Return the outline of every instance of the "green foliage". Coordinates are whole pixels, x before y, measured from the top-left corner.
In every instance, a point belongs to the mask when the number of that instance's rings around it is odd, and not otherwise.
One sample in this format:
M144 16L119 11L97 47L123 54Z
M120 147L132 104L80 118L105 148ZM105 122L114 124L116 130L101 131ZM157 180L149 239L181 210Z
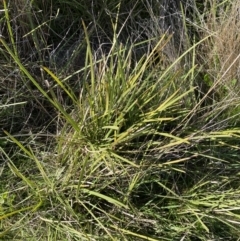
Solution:
M1 64L0 81L0 118L1 129L0 138L0 240L47 240L230 240L239 240L239 205L240 187L239 174L239 150L240 130L239 123L238 58L234 53L224 58L226 43L222 31L227 28L230 41L238 25L226 22L226 15L236 19L236 5L226 0L222 4L217 1L183 1L181 6L174 1L102 1L57 1L35 1L3 1L1 7L3 14L0 20L3 35L0 39ZM239 46L232 41L231 45L236 52Z

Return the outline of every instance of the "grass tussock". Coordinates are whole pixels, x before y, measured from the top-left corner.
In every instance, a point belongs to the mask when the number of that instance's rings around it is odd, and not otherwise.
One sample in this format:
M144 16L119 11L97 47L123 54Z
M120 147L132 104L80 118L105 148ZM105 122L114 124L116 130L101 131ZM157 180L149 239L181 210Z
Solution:
M4 0L0 5L0 24L1 28L0 121L1 128L0 143L0 239L5 240L199 240L238 240L240 220L239 142L240 138L239 115L239 4L235 1L197 1L185 0L178 4L174 1L99 1L90 4L85 1L14 1L8 2Z

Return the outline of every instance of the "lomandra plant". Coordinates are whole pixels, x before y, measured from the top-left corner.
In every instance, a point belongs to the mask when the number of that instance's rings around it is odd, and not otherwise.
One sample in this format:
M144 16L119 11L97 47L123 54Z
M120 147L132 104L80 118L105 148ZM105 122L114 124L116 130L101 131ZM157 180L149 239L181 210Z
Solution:
M171 73L166 80L155 79L154 70L147 70L152 55L143 58L137 63L132 63L132 51L114 40L111 52L96 63L93 59L88 38L86 36L88 45L88 62L85 68L90 70L85 77L89 76L89 80L84 83L80 96L79 102L73 113L75 117L78 129L67 125L62 131L59 141L58 151L61 163L65 166L64 173L61 177L61 183L66 187L76 180L75 185L71 187L71 196L75 201L75 209L82 209L87 221L93 219L97 222L90 227L98 233L104 232L109 238L142 239L150 238L145 231L136 232L143 221L150 228L154 220L148 219L147 215L143 213L142 219L139 212L135 215L137 203L132 202L133 191L149 174L148 165L153 164L158 159L154 156L154 152L163 153L165 148L189 142L184 139L165 132L164 129L183 114L183 109L177 115L177 108L180 104L180 99L189 93L178 94L179 90L174 87L168 79L172 78ZM108 225L100 220L110 217ZM126 228L131 218L135 221ZM161 45L165 38L161 38L158 45ZM90 200L89 202L83 200Z

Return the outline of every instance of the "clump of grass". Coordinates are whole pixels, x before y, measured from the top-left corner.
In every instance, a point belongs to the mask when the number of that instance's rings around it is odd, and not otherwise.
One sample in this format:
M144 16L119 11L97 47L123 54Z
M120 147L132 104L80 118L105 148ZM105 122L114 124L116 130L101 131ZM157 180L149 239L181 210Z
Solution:
M51 107L54 111L55 133L44 132L44 126L28 130L28 134L14 133L6 127L0 140L0 153L3 160L0 171L2 181L0 187L0 238L15 240L30 238L56 240L227 240L237 240L239 236L239 170L238 145L240 132L235 109L227 102L229 95L216 89L219 79L225 79L227 75L222 75L211 81L209 71L217 71L219 66L215 66L207 51L216 37L215 30L202 31L183 53L177 53L173 40L174 36L161 30L156 30L158 36L150 36L152 42L143 40L139 43L134 43L130 37L127 43L122 41L120 34L128 23L121 20L127 8L141 10L141 2L124 6L111 1L102 8L98 16L94 15L97 26L101 26L105 16L110 18L112 26L107 25L106 30L111 32L110 46L107 52L99 47L101 54L97 53L92 44L92 33L87 22L91 19L86 3L82 5L78 2L74 5L67 1L66 15L75 16L80 10L86 12L87 21L81 21L84 40L73 48L73 56L66 65L66 73L61 72L58 65L54 68L39 57L37 61L41 64L40 79L28 66L16 47L21 45L14 40L11 18L7 16L7 7L4 1L5 19L10 39L0 39L5 60L12 64L11 68L19 68L18 77L26 87L24 91L27 101L36 101L44 109ZM196 11L194 20L201 29L220 12L235 11L229 1L229 9L223 9L221 5L210 6L206 14L207 18L201 21L197 11L197 5L191 8ZM21 91L13 97L13 104L6 101L1 106L5 108L22 106ZM83 66L73 66L73 59L85 49ZM150 45L151 50L140 56L136 54L137 46ZM43 24L32 25L25 34L30 38L29 30L37 33ZM227 70L235 75L235 57L233 62L229 64ZM221 114L224 101L228 110L227 117ZM196 88L201 80L207 86L206 90ZM237 91L232 99L235 103L239 103ZM217 53L221 54L222 48L216 44ZM220 98L212 98L212 89ZM150 2L146 8L152 15ZM217 20L224 26L224 17ZM57 1L60 11L63 1ZM43 22L47 23L46 16L42 16ZM40 3L36 1L34 7L38 8ZM5 112L1 112L3 118L7 119ZM183 20L182 26L190 27ZM38 46L38 53L42 51L42 46ZM147 17L147 11L140 15ZM205 58L207 64L203 63L201 58ZM135 11L133 17L138 16Z

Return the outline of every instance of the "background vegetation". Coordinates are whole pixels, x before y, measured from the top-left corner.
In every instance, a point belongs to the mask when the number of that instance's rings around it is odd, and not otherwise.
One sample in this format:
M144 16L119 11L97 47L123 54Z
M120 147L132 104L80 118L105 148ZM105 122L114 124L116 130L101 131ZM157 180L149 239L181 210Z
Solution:
M55 0L11 1L3 0L0 5L1 46L0 99L0 240L185 240L198 241L239 240L240 234L240 160L239 85L240 27L239 14L240 2L228 0L183 1L161 0L113 0L82 1Z

